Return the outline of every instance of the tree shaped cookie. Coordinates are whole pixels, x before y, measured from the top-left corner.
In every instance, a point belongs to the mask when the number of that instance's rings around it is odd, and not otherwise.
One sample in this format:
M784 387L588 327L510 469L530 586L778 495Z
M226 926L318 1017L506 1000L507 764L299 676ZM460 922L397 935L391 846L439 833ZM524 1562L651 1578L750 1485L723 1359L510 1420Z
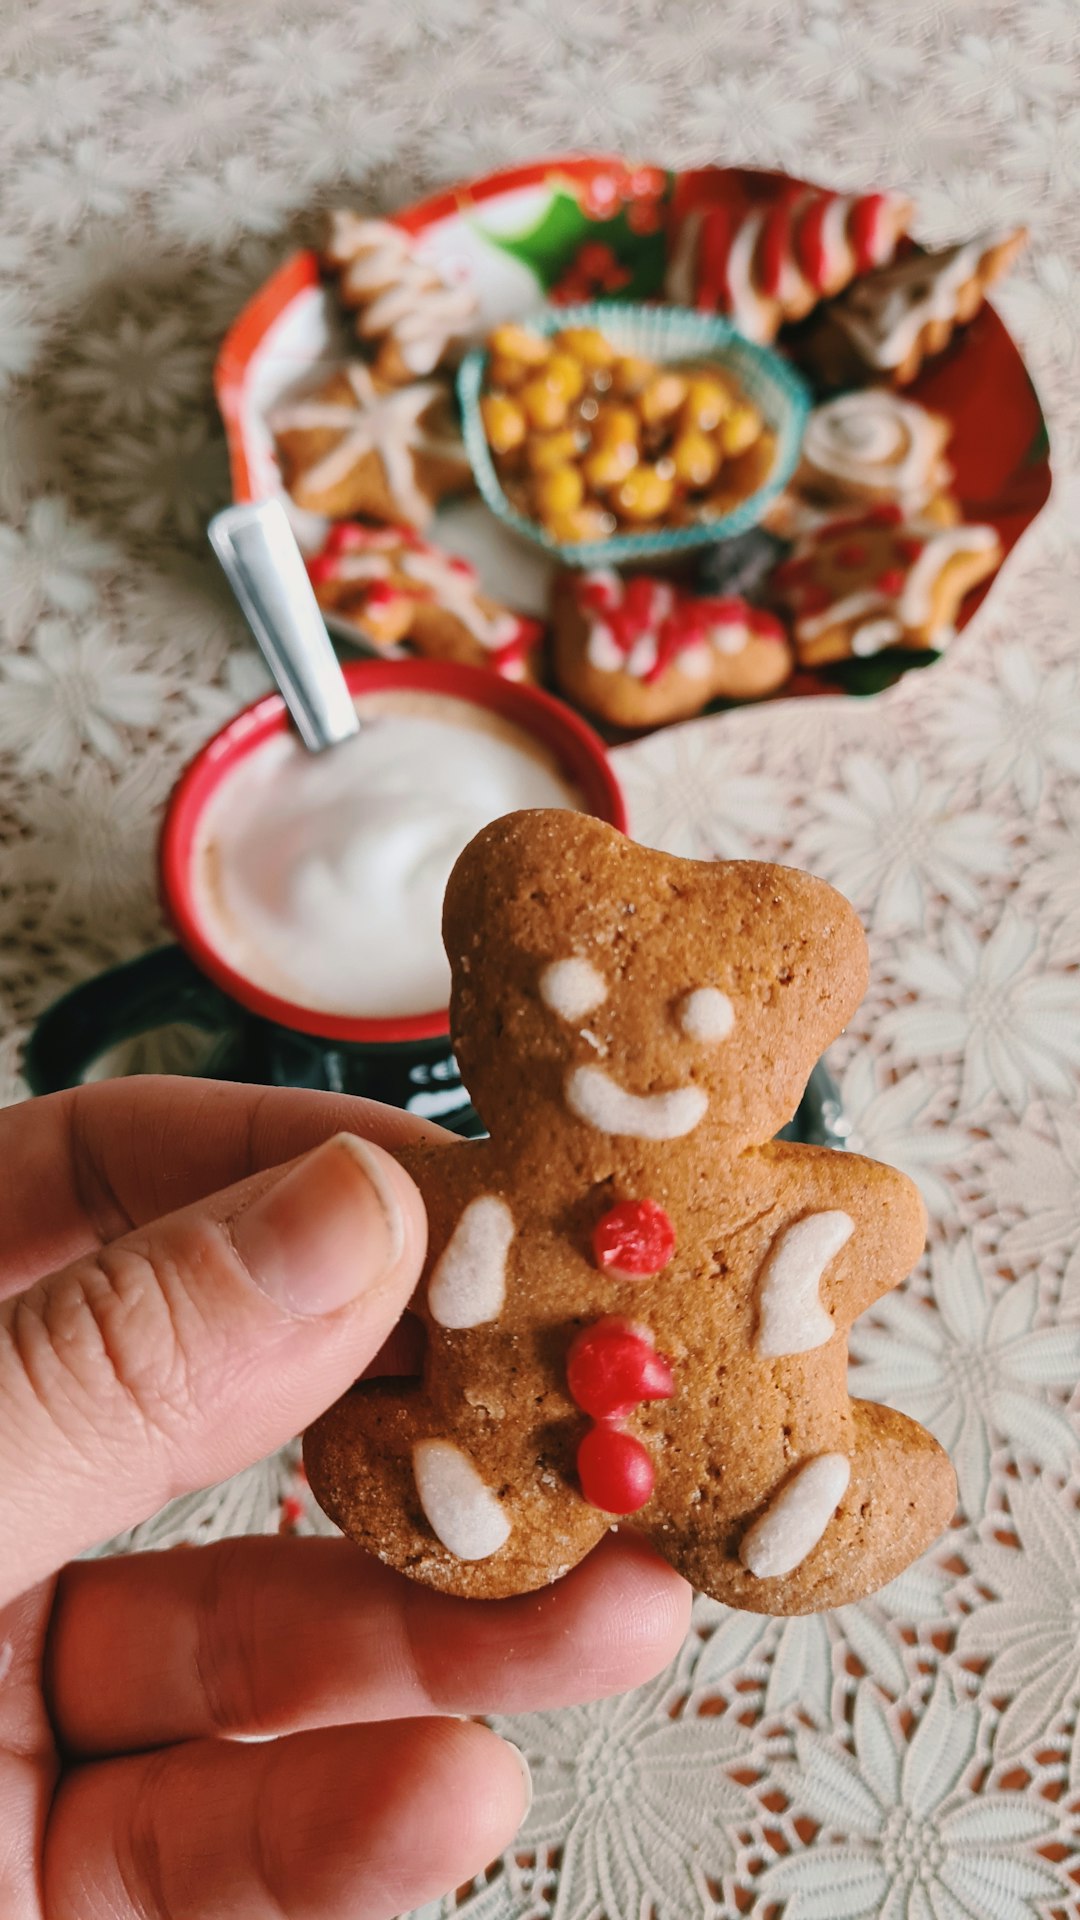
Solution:
M697 1587L728 1604L759 1612L796 1613L848 1604L888 1581L936 1538L954 1511L955 1475L937 1442L901 1413L848 1398L847 1340L851 1322L906 1275L923 1247L924 1213L916 1189L893 1169L846 1153L777 1142L817 1058L857 1007L866 985L866 942L851 907L825 883L799 872L757 863L696 863L642 848L583 813L538 811L508 815L480 832L458 860L447 890L443 928L453 970L452 1032L464 1079L492 1131L490 1140L450 1149L413 1146L399 1156L422 1189L430 1219L429 1258L413 1304L427 1341L420 1378L359 1383L308 1432L304 1453L314 1494L339 1526L384 1561L439 1589L484 1598L531 1590L560 1577L626 1516Z

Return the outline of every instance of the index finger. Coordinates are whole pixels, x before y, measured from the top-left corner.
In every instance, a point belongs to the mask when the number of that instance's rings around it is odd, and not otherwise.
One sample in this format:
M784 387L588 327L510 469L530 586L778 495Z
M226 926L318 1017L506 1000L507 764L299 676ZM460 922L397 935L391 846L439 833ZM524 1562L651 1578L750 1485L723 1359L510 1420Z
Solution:
M450 1142L446 1131L397 1109L355 1097L306 1089L270 1088L182 1077L139 1076L96 1083L0 1110L0 1299L24 1290L40 1278L125 1233L267 1169L278 1167L342 1131L356 1133L391 1150L420 1139Z

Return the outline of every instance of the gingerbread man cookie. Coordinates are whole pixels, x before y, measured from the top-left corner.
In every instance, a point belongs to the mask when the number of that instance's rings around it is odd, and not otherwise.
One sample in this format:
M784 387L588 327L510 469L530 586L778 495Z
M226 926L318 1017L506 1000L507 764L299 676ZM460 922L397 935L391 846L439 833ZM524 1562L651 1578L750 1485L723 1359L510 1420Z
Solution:
M998 233L983 233L969 241L937 251L908 253L904 258L865 275L815 317L797 355L825 388L842 388L882 381L901 388L914 380L926 359L946 348L958 326L968 323L983 305L990 287L1007 272L1028 239L1024 228Z
M666 298L676 304L727 313L741 333L760 343L771 343L783 323L802 319L822 300L841 291L856 276L891 260L912 213L911 202L896 194L845 195L814 188L798 188L763 205L748 207L740 200L693 211L686 216L675 239L665 283Z
M363 363L350 361L314 392L280 404L269 414L286 488L299 507L335 519L358 513L378 521L426 526L437 503L445 494L466 491L471 485L471 471L450 407L449 390L437 380L391 389L382 386Z
M627 728L655 726L691 716L716 698L752 699L774 692L790 675L793 656L784 628L774 615L737 597L695 595L663 579L640 575L624 579L609 569L562 575L556 590L553 627L555 676L562 690L588 711L612 725Z
M996 570L1001 558L1000 540L993 527L978 525L939 526L919 521L906 521L899 507L883 506L862 517L828 521L804 537L773 576L774 592L792 616L792 632L801 665L819 666L851 657L866 657L891 648L941 651L953 636L958 609L968 591Z
M934 1540L954 1511L955 1476L938 1443L902 1413L848 1398L847 1337L852 1321L908 1273L923 1246L924 1212L915 1187L893 1169L843 1152L777 1142L816 1059L856 1009L866 984L866 942L852 908L826 884L801 872L747 862L699 863L644 849L586 814L542 810L508 815L484 829L459 857L445 897L444 934L453 969L452 1033L463 1076L491 1129L491 1139L452 1150L415 1145L399 1155L423 1191L430 1224L428 1260L413 1303L426 1345L419 1378L360 1382L307 1433L304 1456L315 1496L340 1527L387 1563L438 1589L482 1598L528 1591L561 1577L626 1516L702 1591L752 1612L797 1613L848 1604L888 1581Z
M411 237L394 222L338 210L332 214L324 252L325 264L336 273L342 301L354 312L357 336L375 349L374 369L379 378L394 385L410 382L445 364L478 312L474 291L464 283L451 284L434 266L419 255Z
M404 640L425 656L490 667L504 676L518 680L536 677L536 655L543 636L542 623L515 614L485 595L472 565L426 542L409 527L376 528L343 522L332 528L320 553L306 562L319 604L356 625L373 645L386 648Z
M791 538L836 517L838 512L882 504L898 507L906 517L923 516L938 524L954 524L960 512L947 490L952 473L944 454L952 430L947 419L886 388L867 388L839 396L814 409L808 421L796 471L784 494L773 504L768 516L768 527Z

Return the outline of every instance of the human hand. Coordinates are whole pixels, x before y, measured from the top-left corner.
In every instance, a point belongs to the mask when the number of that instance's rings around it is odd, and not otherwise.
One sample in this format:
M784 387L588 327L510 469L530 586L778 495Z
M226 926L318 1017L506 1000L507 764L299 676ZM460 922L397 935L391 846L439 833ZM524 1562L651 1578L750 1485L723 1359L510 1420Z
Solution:
M380 1145L342 1143L342 1131L389 1147L434 1131L402 1114L327 1094L139 1078L85 1088L0 1113L0 1915L7 1920L384 1920L468 1879L511 1841L526 1808L526 1782L513 1748L461 1715L551 1707L635 1686L672 1658L687 1627L689 1592L680 1578L622 1533L552 1589L502 1602L468 1603L415 1586L340 1540L245 1538L217 1546L64 1565L72 1555L149 1515L169 1498L232 1474L289 1438L350 1385L377 1353L408 1301L424 1259L425 1221L417 1189Z

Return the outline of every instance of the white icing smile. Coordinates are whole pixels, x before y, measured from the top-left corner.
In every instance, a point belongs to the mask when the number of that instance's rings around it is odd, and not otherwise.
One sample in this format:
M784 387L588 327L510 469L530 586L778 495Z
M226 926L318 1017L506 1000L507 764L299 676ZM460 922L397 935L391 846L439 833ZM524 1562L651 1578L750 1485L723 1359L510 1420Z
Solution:
M580 1066L568 1073L565 1086L567 1104L574 1115L600 1132L646 1140L667 1140L681 1137L691 1132L705 1115L709 1098L701 1087L687 1086L662 1093L638 1095L628 1092L601 1068L594 1066Z

